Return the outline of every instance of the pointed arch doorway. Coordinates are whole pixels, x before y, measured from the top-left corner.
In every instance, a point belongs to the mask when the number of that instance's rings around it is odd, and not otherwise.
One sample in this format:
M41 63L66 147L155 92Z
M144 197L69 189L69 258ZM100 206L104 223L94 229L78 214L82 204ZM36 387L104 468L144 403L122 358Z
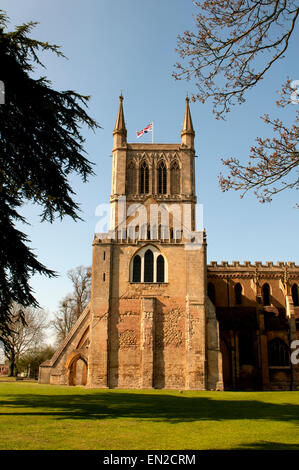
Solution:
M69 371L68 375L69 379L68 381L70 386L74 386L78 385L85 386L87 382L87 378L88 366L86 359L81 355L77 355L70 361L69 366Z

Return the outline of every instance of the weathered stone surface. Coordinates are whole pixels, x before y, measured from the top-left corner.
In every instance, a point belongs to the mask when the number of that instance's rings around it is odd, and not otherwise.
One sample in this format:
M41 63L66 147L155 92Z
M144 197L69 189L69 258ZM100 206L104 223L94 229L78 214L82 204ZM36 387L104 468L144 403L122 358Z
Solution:
M83 385L90 387L155 388L210 390L250 388L257 389L295 389L299 387L299 365L278 367L269 365L269 344L276 338L288 347L291 341L298 338L299 307L294 299L294 284L299 284L299 267L292 263L255 263L234 261L231 266L226 260L220 264L213 262L207 266L205 233L194 232L193 237L201 241L186 249L187 238L182 217L177 231L177 214L189 207L191 230L195 231L195 208L196 202L194 156L194 130L187 100L181 144L156 144L128 143L121 97L119 112L113 135L112 186L110 198L112 229L116 227L117 237L96 234L93 244L92 279L91 300L67 338L51 359L40 367L39 383ZM168 234L162 230L161 213L157 223L161 225L153 240L148 226L140 227L138 239L134 241L129 239L124 222L132 223L132 214L123 220L119 210L119 198L126 196L125 210L138 203L150 221L152 205L163 204L170 212ZM145 255L148 250L153 258L153 272L150 282L145 282ZM137 283L133 279L133 259L139 255L141 276ZM164 278L158 282L158 257L163 257ZM263 300L263 285L269 284L270 298L267 306ZM179 211L174 217L173 204L177 205ZM162 161L164 169L163 178L160 167ZM142 175L143 164L148 169ZM236 290L239 283L239 299Z

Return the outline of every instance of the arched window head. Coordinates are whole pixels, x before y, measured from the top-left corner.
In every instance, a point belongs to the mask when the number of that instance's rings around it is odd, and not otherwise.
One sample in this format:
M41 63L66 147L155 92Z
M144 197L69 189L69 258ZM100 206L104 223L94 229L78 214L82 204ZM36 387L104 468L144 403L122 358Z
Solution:
M268 356L269 366L289 366L290 362L289 355L289 349L285 342L283 341L279 338L275 338L268 343Z
M167 172L166 167L164 161L162 161L159 163L158 170L158 193L161 194L166 194L167 192Z
M135 194L136 192L136 171L134 162L130 162L127 169L127 190L128 194Z
M235 303L239 305L242 304L242 287L240 283L237 283L234 288L235 292Z
M141 259L139 255L136 255L133 260L133 282L141 282Z
M294 305L294 306L298 306L299 305L298 290L298 286L297 284L293 284L292 289L292 297Z
M149 169L147 164L145 160L141 163L140 170L140 194L148 194L149 192Z
M216 302L216 300L215 287L213 283L208 283L208 296L213 303L214 305Z
M180 193L180 169L177 161L176 161L172 164L170 173L171 175L171 193L172 195L176 195Z
M265 283L262 288L263 304L266 306L270 305L270 287L268 283Z

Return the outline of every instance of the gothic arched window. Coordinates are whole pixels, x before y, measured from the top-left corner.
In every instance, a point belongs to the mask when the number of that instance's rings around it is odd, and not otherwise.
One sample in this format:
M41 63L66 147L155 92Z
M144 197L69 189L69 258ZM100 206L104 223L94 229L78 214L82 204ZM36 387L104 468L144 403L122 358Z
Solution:
M148 194L149 192L149 169L147 164L144 160L141 164L140 169L140 194Z
M270 305L270 288L268 283L265 283L262 288L263 304L266 306Z
M141 259L139 255L137 255L134 257L133 264L133 282L141 282Z
M242 287L240 283L237 283L234 288L235 292L235 303L238 304L242 304Z
M157 277L156 275L157 282L164 282L164 259L162 255L159 255L157 259Z
M150 249L146 251L144 257L144 282L153 282L153 278L154 270L153 271L154 265L154 258L153 253Z
M294 305L294 306L298 306L299 305L298 292L298 288L297 284L293 284L292 289L292 297Z
M136 182L136 171L135 166L133 162L130 162L127 169L127 188L128 194L135 194L136 190L135 184Z
M170 173L171 177L171 194L174 195L179 194L180 192L180 171L179 166L177 161L175 161L172 166L171 169Z
M288 347L284 341L283 341L279 338L275 338L268 343L268 356L269 366L288 366L290 362L289 355L289 351Z
M215 288L214 284L212 283L208 283L208 296L213 303L215 304L216 299Z
M163 283L168 282L167 264L166 260L157 247L148 245L139 250L137 254L133 258L130 265L130 282L143 283Z
M166 167L164 161L162 161L159 163L158 170L158 193L161 194L166 194L167 192L167 174Z

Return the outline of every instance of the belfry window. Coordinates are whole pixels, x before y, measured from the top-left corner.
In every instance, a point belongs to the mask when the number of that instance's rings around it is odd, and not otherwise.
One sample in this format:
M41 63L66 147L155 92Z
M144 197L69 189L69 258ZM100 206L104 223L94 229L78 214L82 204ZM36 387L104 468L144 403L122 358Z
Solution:
M293 284L292 289L292 297L294 305L294 306L298 306L299 305L298 292L298 288L297 284Z
M161 194L166 194L167 192L167 174L166 167L164 161L161 161L158 167L158 193Z
M234 288L235 292L235 303L239 305L242 304L242 287L240 283L237 283Z
M131 262L131 272L130 276L131 282L142 283L162 283L167 282L167 265L166 261L164 257L159 250L154 246L148 245L139 250L138 253L133 258Z
M177 161L175 161L171 167L170 175L171 179L171 193L172 195L176 195L180 193L180 171L179 166Z
M263 303L265 306L269 306L270 304L270 289L269 284L265 283L262 288Z
M279 338L275 338L268 343L268 356L269 366L289 366L290 361L289 358L289 351L288 347L284 341L283 341Z
M140 167L140 194L148 194L149 192L149 169L147 163L144 161L143 161Z

